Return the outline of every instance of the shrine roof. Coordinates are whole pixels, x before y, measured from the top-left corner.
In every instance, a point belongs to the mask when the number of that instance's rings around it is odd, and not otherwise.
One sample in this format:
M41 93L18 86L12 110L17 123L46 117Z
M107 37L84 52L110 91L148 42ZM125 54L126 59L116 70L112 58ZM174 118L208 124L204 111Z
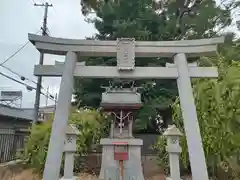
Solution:
M128 107L134 106L138 106L142 104L141 100L141 96L140 94L136 92L126 88L127 89L115 89L102 93L102 99L101 104L103 107L106 106L130 106Z
M101 103L101 108L102 106L104 110L119 110L117 109L126 110L137 110L141 108L142 107L142 103Z

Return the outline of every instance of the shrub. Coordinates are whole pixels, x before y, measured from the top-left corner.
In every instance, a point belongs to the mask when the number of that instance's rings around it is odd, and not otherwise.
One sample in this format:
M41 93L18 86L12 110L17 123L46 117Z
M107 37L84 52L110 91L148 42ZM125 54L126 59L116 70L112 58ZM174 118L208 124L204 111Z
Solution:
M230 64L225 64L226 60L222 57L219 57L218 65L219 69L219 78L210 80L200 79L193 81L193 89L197 111L198 119L207 163L209 174L219 180L224 179L238 179L240 170L239 156L240 152L240 85L240 62L233 62ZM184 128L179 99L177 99L173 105L174 112L173 119L177 127L184 133ZM155 147L158 149L160 162L164 167L167 167L168 159L165 150L166 145L165 140L162 136ZM181 157L181 161L185 168L189 167L189 161L186 138L184 135L181 139L181 146L183 150Z
M107 116L101 113L97 110L85 109L76 110L74 109L69 117L69 123L73 124L77 127L80 132L77 138L77 153L80 155L84 155L88 153L91 148L93 144L99 143L100 138L103 134L107 132L108 128L108 123ZM51 133L51 129L53 120L53 114L52 117L49 121L40 124L34 125L32 129L23 153L21 155L21 159L27 160L29 166L36 169L37 171L41 172L44 170L44 166L47 154L48 146Z

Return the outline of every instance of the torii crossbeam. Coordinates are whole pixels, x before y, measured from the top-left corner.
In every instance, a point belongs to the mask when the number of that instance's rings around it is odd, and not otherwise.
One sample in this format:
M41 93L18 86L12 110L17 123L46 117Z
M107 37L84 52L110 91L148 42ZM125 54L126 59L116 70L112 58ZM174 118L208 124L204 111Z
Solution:
M196 64L187 64L187 57L195 57L212 55L216 54L217 45L224 42L224 37L209 39L191 40L154 42L148 41L136 41L133 39L119 39L115 41L76 40L48 37L29 34L29 39L36 47L40 52L61 55L65 55L66 59L64 64L48 65L35 65L34 74L38 76L62 76L58 101L53 123L47 158L43 176L43 180L57 180L59 176L62 153L64 144L65 130L67 126L68 118L73 86L73 76L78 76L86 78L113 78L136 79L176 79L178 88L187 141L193 180L209 180L208 175L197 116L193 95L190 78L198 78L203 77L214 78L218 77L217 67L197 67ZM82 56L110 56L117 57L117 67L101 66L86 66L76 62ZM166 67L135 67L135 57L174 57L174 64L167 64Z

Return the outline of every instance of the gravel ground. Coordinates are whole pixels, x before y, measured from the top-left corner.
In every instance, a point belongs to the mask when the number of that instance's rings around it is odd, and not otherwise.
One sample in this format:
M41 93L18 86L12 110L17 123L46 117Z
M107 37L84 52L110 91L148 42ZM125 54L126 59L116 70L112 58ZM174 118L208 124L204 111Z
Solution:
M42 180L33 170L33 169L12 168L9 168L3 167L5 168L0 168L0 180ZM99 180L97 176L96 175L92 175L88 173L82 173L78 175L78 180ZM155 174L154 176L144 179L146 180L166 180L164 175L162 174ZM186 180L191 180L191 178L187 177L183 179Z
M78 180L100 180L96 177L98 176L87 174L88 173L83 173L78 175Z

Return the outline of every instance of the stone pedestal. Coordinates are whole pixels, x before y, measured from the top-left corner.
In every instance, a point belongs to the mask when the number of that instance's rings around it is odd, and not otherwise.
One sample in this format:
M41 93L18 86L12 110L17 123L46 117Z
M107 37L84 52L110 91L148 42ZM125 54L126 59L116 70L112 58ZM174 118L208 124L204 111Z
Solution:
M65 152L65 156L64 169L64 176L59 180L77 180L77 177L73 175L74 163L74 154L76 153Z
M119 174L119 161L115 160L114 159L114 150L115 152L114 146L117 145L128 146L128 160L124 161L123 162L123 179L130 180L144 180L143 171L142 172L141 153L141 146L143 145L143 141L140 139L133 139L135 138L127 139L114 139L106 138L101 140L100 144L104 147L101 148L103 149L102 154L102 160L101 169L99 177L102 180L104 179L109 180L119 180L120 175Z

